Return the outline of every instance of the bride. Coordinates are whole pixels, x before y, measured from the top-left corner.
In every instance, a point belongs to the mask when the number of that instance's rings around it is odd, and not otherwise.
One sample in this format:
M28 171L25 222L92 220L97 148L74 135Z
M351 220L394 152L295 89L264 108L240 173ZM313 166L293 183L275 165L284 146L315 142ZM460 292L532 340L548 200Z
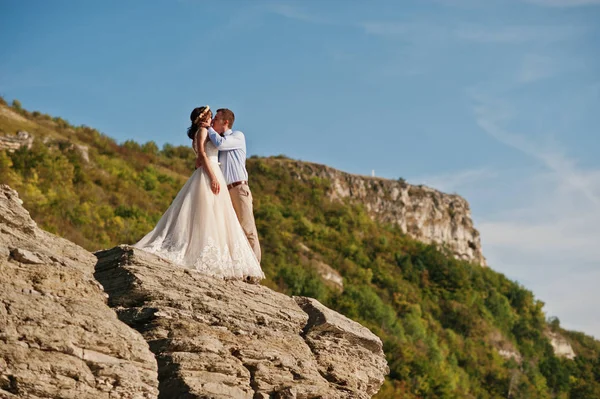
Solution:
M210 122L212 115L209 106L194 108L190 116L192 122L187 134L193 141L192 145L197 157L196 164L197 168L177 195L154 229L133 246L172 261L186 268L196 270L209 275L224 278L239 278L255 281L265 277L235 213L228 190L220 190L227 185L218 163L218 150L207 137L207 130L204 126Z

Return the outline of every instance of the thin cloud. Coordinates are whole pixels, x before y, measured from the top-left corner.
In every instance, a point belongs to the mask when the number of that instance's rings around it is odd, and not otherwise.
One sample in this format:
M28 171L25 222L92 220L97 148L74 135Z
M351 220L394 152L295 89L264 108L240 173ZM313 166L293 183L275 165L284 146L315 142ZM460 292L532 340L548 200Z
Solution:
M591 202L600 208L600 196L594 186L590 188L589 181L584 173L576 168L574 161L568 158L558 149L542 147L540 143L534 143L526 139L525 136L509 132L505 130L498 123L511 117L511 111L497 102L491 106L485 102L481 102L475 108L476 118L476 122L485 132L503 144L510 146L539 161L549 169L557 174L561 179L561 184L575 188Z
M401 36L406 35L414 30L414 26L412 27L406 24L398 22L365 21L359 24L366 34L370 35L389 36Z
M587 6L600 5L600 0L524 0L525 2L541 6L548 7L555 7L559 8L574 7Z
M523 58L522 64L516 80L520 83L530 83L556 76L560 74L571 73L587 69L586 64L583 60L572 57L567 57L555 58L543 55L535 54L526 54Z
M457 192L462 188L466 186L471 186L477 184L482 181L492 179L497 176L497 173L485 168L458 171L453 173L449 173L431 176L423 176L410 179L410 181L419 184L424 184L431 187L434 187L438 190L449 193Z
M298 21L305 22L312 24L326 25L335 24L335 22L326 18L312 14L290 4L280 3L275 3L277 4L272 4L267 7L268 11L270 12L286 18Z
M581 35L587 31L587 27L566 25L546 26L505 26L494 28L476 25L469 25L455 26L426 22L378 21L364 21L353 25L364 31L367 35L423 41L430 40L440 43L450 40L486 44L516 44L539 43L551 43L569 40Z
M532 261L532 266L548 253L566 253L577 254L571 258L583 263L591 262L600 263L600 248L594 244L600 230L596 227L600 221L600 217L595 214L587 214L571 209L565 211L564 215L556 215L551 219L546 220L530 221L519 220L521 216L507 214L503 216L507 220L484 220L478 224L478 228L485 233L485 241L487 245L491 245L513 251L518 250L523 256L532 257L537 256L538 260ZM545 216L549 213L535 208L541 205L533 202L527 210L531 217L542 211ZM519 215L523 213L523 209L518 211ZM548 193L553 192L550 187ZM550 198L548 202L554 202Z
M581 329L600 338L600 325L589 322L589 312L593 308L583 304L600 302L600 293L596 289L596 284L584 284L572 285L574 281L587 281L599 276L600 250L596 240L600 235L600 169L579 168L577 160L567 156L559 145L553 144L549 138L530 139L527 135L508 131L504 127L515 115L515 111L505 102L479 94L474 96L476 122L486 134L503 144L519 151L544 167L545 171L530 175L523 171L523 176L511 181L511 185L525 188L519 194L519 203L511 209L505 209L501 214L489 215L477 224L488 261L491 266L522 282L547 304L547 313L560 317L566 327ZM578 299L568 302L569 297Z
M398 20L384 20L340 21L308 11L290 3L274 3L267 6L266 11L293 20L315 25L326 25L343 26L348 28L361 30L367 35L395 39L402 39L414 42L430 42L439 44L448 42L450 40L467 41L485 44L494 43L498 44L543 43L550 43L568 40L583 34L589 29L583 26L559 25L537 26L526 25L502 26L495 28L477 25L450 25L442 23L435 23L428 20L411 20L410 22Z
M496 28L490 28L477 26L461 27L455 31L456 37L463 40L484 43L505 43L503 44L534 42L552 42L566 40L574 37L584 32L586 28L575 26L562 26L508 26Z
M519 73L518 80L523 83L529 83L551 77L558 73L558 69L556 64L552 58L534 54L530 54L525 56Z
M462 8L472 8L481 7L487 5L488 1L484 2L480 0L430 0L433 2L444 6Z

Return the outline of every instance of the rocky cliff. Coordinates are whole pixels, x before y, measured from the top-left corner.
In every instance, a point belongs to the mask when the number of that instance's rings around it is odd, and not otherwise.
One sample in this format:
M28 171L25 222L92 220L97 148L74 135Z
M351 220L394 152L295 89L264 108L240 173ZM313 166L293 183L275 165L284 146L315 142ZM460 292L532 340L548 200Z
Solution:
M17 193L0 184L0 318L0 398L156 398L158 391L156 360L141 335L124 324L106 304L106 295L93 276L96 259L92 254L70 242L39 229L22 206Z
M479 232L474 227L469 206L465 199L457 195L446 194L428 187L411 185L401 180L396 181L386 179L349 174L323 165L285 159L271 159L270 162L281 162L292 170L296 178L306 180L315 177L324 178L331 182L329 193L332 200L347 200L351 202L363 204L373 219L383 222L396 224L409 236L426 243L437 243L445 246L458 258L486 266L486 262L482 252Z
M17 193L6 186L0 187L0 398L335 398L370 398L378 391L388 370L380 339L365 328L309 298L291 298L262 286L236 281L223 281L180 268L155 256L124 246L92 254L67 241L40 230L22 207Z

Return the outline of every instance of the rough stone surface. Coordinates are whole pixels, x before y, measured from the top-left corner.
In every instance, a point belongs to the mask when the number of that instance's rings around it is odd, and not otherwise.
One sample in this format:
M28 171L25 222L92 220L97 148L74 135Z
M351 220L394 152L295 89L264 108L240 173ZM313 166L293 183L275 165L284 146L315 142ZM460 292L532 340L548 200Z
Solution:
M297 179L306 180L316 176L332 181L329 193L331 200L347 200L364 205L372 218L379 221L398 225L407 235L426 243L435 243L444 245L458 258L487 266L482 251L479 233L474 227L468 202L463 198L457 195L446 194L428 187L411 185L405 182L350 174L322 165L299 161L273 159L269 162L281 162L290 167Z
M0 398L157 398L157 363L141 335L118 320L114 311L106 305L106 295L93 276L96 259L92 254L70 242L40 230L23 207L17 193L4 184L0 187Z
M115 308L122 320L140 332L148 342L158 361L160 398L354 398L369 398L378 391L388 370L379 339L364 327L326 308L315 300L302 298L293 299L262 286L236 281L224 281L178 267L165 260L128 246L121 246L97 253L96 277L109 295L109 304Z
M546 337L549 339L554 351L554 354L558 357L570 359L575 359L576 355L572 347L567 339L561 335L555 332L549 331L551 330L546 330L545 333Z
M309 315L309 319L304 329L304 337L317 359L319 371L327 380L358 391L364 391L369 395L374 395L383 383L384 375L381 370L387 370L387 364L384 356L382 343L380 339L363 326L324 306L315 299L303 297L296 297L295 299L299 306ZM360 362L348 362L349 358L362 359Z

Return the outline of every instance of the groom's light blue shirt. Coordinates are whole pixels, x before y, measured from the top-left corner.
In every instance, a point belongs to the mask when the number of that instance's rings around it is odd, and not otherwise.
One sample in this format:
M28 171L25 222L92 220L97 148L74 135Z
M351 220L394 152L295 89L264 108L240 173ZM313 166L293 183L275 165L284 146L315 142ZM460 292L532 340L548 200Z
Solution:
M246 162L246 144L244 134L240 131L233 131L230 129L224 132L223 136L219 135L212 127L208 127L208 135L213 144L219 149L219 160L227 185L239 181L248 180L248 175L245 164Z

